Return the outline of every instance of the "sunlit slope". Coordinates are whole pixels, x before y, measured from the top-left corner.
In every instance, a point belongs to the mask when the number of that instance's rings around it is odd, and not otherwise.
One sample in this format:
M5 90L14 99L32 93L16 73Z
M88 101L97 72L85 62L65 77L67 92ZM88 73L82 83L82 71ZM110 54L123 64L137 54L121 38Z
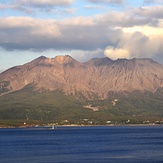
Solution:
M81 63L75 60L69 56L58 56L51 59L52 58L41 57L31 62L21 66L14 67L0 74L0 92L1 94L14 91L19 90L26 86L30 84L34 84L36 90L43 89L49 91L54 91L58 90L62 91L66 95L71 95L77 98L79 94L82 94L85 98L90 99L97 97L101 99L109 98L108 97L110 91L119 92L132 92L136 90L142 91L149 91L154 92L163 87L163 65L157 63L150 59L133 59L129 60L125 59L119 59L114 61L106 58L93 59L85 63Z

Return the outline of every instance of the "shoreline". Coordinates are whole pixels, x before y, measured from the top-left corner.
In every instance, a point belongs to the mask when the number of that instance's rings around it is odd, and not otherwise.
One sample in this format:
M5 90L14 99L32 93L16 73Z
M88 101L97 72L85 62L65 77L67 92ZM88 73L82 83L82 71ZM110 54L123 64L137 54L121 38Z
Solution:
M151 126L163 126L163 124L123 124L117 125L118 124L114 125L57 125L55 129L53 130L55 130L59 127L127 127L127 126L129 127L136 126L134 127L138 126L136 127ZM8 129L21 128L19 129L23 128L21 129L30 128L50 128L53 126L47 125L43 126L15 126L17 127L13 126L0 126L0 129L6 129L4 128Z

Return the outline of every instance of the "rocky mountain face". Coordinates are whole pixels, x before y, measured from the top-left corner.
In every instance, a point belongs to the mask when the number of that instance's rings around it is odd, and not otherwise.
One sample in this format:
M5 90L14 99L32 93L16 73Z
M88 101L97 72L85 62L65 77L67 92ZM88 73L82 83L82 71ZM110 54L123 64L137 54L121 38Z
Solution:
M58 90L62 90L65 94L70 95L76 96L76 98L78 94L84 95L85 97L90 99L96 96L100 98L106 98L109 96L109 92L115 91L116 92L125 92L123 91L131 92L135 90L144 91L149 91L154 92L158 89L163 87L163 65L160 64L150 59L133 59L129 60L125 59L119 59L114 61L108 58L103 58L93 59L85 63L81 63L77 61L71 57L66 55L67 56L58 56L54 58L47 58L42 56L24 65L11 68L0 74L0 91L1 95L14 91L19 90L26 86L30 84L34 85L36 90L47 90L51 91Z

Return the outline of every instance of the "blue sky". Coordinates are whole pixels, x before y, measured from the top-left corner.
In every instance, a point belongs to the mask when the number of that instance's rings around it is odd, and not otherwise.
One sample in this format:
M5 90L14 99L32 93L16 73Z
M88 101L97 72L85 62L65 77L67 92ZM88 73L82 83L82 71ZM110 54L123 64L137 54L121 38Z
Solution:
M0 72L1 72L13 66L20 65L30 61L42 55L52 58L58 55L70 55L79 61L83 62L92 58L103 57L108 57L114 60L120 58L151 58L163 64L163 0L58 0L2 0L0 3Z

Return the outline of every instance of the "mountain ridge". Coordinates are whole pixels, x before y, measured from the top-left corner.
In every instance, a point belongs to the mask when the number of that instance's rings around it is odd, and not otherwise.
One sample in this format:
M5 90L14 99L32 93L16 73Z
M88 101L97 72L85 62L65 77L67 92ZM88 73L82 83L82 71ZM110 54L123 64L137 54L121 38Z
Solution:
M83 63L77 61L68 55L65 56L57 56L53 58L49 58L42 56L30 62L20 66L13 67L5 71L0 74L0 94L14 91L19 90L29 84L34 84L36 87L36 89L43 89L51 91L61 90L68 95L72 95L76 97L80 94L87 98L92 98L96 95L100 98L104 99L109 96L109 92L113 91L118 92L125 92L123 91L131 92L135 90L143 91L147 90L148 91L154 92L158 89L163 87L163 65L156 62L150 59L145 58L141 59L119 59L114 61L108 58L95 58Z

